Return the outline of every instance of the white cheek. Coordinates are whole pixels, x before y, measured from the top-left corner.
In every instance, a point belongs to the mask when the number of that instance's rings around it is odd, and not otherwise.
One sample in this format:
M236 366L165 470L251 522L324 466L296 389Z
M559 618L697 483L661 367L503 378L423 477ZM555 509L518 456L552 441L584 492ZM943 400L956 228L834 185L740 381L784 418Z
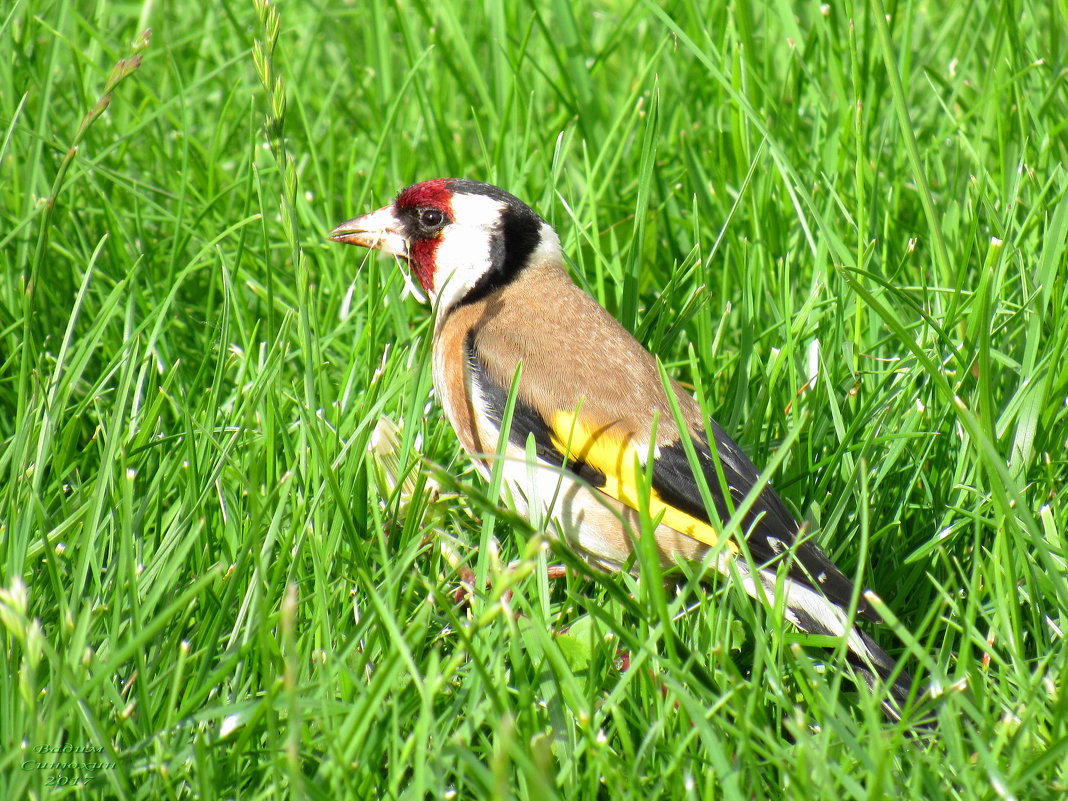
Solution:
M482 227L453 225L444 233L435 253L434 287L430 294L440 309L451 308L475 285L491 264L490 255L491 229Z
M499 223L504 205L498 201L483 195L471 194L457 194L452 197L453 218L458 222L446 227L435 253L434 289L431 294L439 309L447 309L453 306L472 288L491 266L490 245Z

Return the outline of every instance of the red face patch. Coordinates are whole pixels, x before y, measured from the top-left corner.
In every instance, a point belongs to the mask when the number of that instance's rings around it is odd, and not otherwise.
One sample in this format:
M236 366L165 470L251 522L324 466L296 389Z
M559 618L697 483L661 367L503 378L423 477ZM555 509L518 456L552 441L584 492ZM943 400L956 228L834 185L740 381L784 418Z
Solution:
M394 203L398 216L403 218L407 216L404 212L413 212L420 209L431 208L439 209L447 218L452 219L451 191L449 187L449 179L441 178L427 181L409 186L400 192ZM440 235L436 233L432 236L424 237L413 236L410 242L409 259L412 272L421 287L428 292L433 291L436 262L435 254L440 241Z
M415 240L411 244L409 250L409 262L412 273L424 291L431 292L434 288L434 276L436 260L436 251L440 241L438 237L430 239Z
M396 198L395 205L399 209L425 207L430 206L438 208L451 216L451 201L452 193L448 186L449 179L439 178L412 185L402 190Z

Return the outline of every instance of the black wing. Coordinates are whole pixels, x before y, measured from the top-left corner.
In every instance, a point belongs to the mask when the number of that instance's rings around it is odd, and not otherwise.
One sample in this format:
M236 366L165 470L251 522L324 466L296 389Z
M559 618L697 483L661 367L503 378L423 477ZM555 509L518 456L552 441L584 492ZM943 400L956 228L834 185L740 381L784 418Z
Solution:
M750 553L758 565L781 559L790 559L789 578L817 589L831 601L845 609L851 602L854 585L813 542L804 540L798 541L799 526L780 498L770 486L765 486L741 523ZM760 473L740 448L713 420L711 428L723 475L723 482L718 476L711 449L704 432L694 432L692 439L699 463L721 521L730 519L734 507L739 506L757 482ZM710 522L682 443L678 441L668 446L661 446L654 464L652 487L665 501L698 519ZM860 597L857 613L878 623L879 618ZM733 502L729 505L723 491L725 485Z

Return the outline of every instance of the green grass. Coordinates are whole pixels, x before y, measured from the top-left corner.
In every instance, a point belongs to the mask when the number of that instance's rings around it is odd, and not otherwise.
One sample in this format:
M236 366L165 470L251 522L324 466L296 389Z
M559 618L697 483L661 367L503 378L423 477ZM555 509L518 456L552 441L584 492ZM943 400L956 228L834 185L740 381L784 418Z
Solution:
M1063 798L1068 789L1068 581L1062 489L1068 476L1068 256L1068 4L1031 1L945 4L695 2L277 3L262 20L252 3L133 3L14 0L0 15L0 798L665 799ZM821 649L723 580L704 586L684 570L676 586L591 573L491 501L430 397L428 310L409 298L393 262L323 241L333 224L388 201L401 185L445 174L489 180L527 200L559 229L576 278L643 340L762 465L780 459L773 483L840 566L879 594L897 622L871 631L926 686L940 687L936 734L925 741L888 722ZM23 770L25 760L114 763L96 771ZM453 594L470 573L491 583L458 607ZM103 748L92 755L33 754L35 746ZM548 581L546 567L572 565L565 580ZM93 775L75 791L51 784Z

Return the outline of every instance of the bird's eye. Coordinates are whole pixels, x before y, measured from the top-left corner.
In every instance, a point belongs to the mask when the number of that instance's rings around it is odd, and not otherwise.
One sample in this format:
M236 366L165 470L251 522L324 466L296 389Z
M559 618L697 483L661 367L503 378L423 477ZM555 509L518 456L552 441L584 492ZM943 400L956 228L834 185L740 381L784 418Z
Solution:
M420 208L418 215L420 225L426 229L437 229L441 227L445 220L445 215L441 210L432 207Z

